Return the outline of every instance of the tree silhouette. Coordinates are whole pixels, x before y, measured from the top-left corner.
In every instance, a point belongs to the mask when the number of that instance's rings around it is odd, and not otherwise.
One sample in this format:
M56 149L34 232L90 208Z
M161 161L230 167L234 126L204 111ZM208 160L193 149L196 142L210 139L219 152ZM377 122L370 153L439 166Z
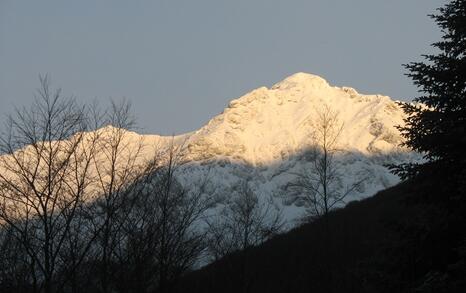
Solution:
M344 199L361 185L364 180L355 181L343 188L341 168L336 161L335 156L338 151L337 144L340 136L343 130L343 124L339 119L339 113L335 111L328 105L324 105L321 109L317 109L316 114L316 120L314 126L314 148L311 150L313 158L312 166L292 174L296 177L284 187L291 195L306 202L307 208L304 220L307 221L322 217L326 217L330 212L340 204L344 203Z
M18 109L7 121L7 134L0 138L0 152L8 155L0 156L0 229L8 232L8 243L15 244L15 265L27 268L27 278L21 278L22 282L31 282L34 292L58 292L77 267L62 260L62 256L68 252L67 240L73 233L73 224L80 216L80 211L89 199L87 190L91 180L89 172L98 139L98 135L86 135L89 126L86 107L80 105L73 99L63 99L60 90L52 91L47 77L41 77L39 90L32 108ZM82 243L82 251L75 255L77 262L72 264L79 263L89 249L91 239ZM60 280L57 275L61 270L71 272Z
M208 250L214 260L217 260L236 251L245 250L250 247L258 245L280 233L284 225L283 215L279 209L273 202L273 198L263 196L262 201L254 190L249 186L248 182L244 180L240 180L234 187L235 191L233 197L232 202L228 204L220 211L218 215L207 221L209 229L208 246Z
M456 0L438 9L439 14L431 16L442 30L443 34L442 40L433 44L440 52L436 54L423 55L425 62L414 62L404 65L409 71L408 76L413 79L415 85L419 87L421 95L413 100L419 104L408 103L400 103L408 117L405 119L406 125L399 128L402 134L406 140L404 144L414 150L424 154L426 162L417 164L405 164L393 167L394 172L404 178L408 178L428 170L442 170L444 174L458 178L465 176L466 156L466 138L465 134L466 120L466 0Z
M442 39L432 45L439 53L424 55L424 62L411 62L405 66L409 71L408 75L419 89L421 95L414 99L414 103L400 103L407 116L404 126L398 127L405 139L404 145L423 154L426 162L391 166L393 172L410 181L417 189L409 201L411 205L421 207L424 213L416 219L400 224L398 228L402 240L389 244L387 250L396 251L390 258L396 263L406 265L406 261L403 257L408 250L418 249L414 243L421 243L427 239L440 247L426 257L419 257L413 261L417 263L428 259L430 265L422 277L416 281L419 285L415 292L456 292L465 286L464 275L466 264L464 252L466 248L466 203L464 199L466 188L466 134L466 0L455 0L438 9L438 14L431 15L443 33ZM400 282L404 279L399 275L395 280ZM393 269L400 270L400 265L394 265ZM385 270L384 275L390 275L389 270Z

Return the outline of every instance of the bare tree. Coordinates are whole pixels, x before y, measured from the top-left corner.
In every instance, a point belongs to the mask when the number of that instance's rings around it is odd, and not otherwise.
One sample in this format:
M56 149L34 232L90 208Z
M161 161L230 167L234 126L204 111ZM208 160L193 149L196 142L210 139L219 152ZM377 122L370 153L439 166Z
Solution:
M88 120L96 130L86 134L95 138L92 150L86 144L81 151L90 153L89 172L90 176L89 185L86 192L86 202L77 209L74 219L70 225L70 231L64 241L65 249L58 255L64 265L60 273L61 277L66 276L68 280L68 287L73 293L86 288L86 282L104 292L112 291L113 278L117 248L125 236L122 227L134 205L134 199L141 194L140 185L133 184L145 176L147 167L145 163L146 158L142 154L144 143L141 137L134 134L129 131L135 124L131 114L131 106L126 100L119 103L112 101L110 108L103 112L99 111L98 105L94 104L89 109Z
M362 184L364 180L357 181L346 187L342 187L342 176L340 168L335 159L336 155L339 151L337 147L338 140L343 130L344 125L339 120L339 116L338 112L333 111L330 106L326 105L316 111L317 115L314 126L314 146L311 151L313 160L312 167L304 169L299 172L293 173L295 179L287 184L286 189L294 196L298 199L302 199L306 203L307 211L306 219L313 219L327 216L329 212L343 202L346 197Z
M87 200L87 190L91 181L89 172L98 139L97 135L87 135L88 123L86 108L77 104L74 99L63 99L60 90L51 92L48 77L40 77L41 85L32 107L20 109L8 118L6 135L0 137L0 153L4 154L0 158L0 229L9 231L9 236L22 252L21 258L28 270L28 278L32 285L34 292L48 292L59 291L64 284L58 280L57 274L65 266L60 257L65 248L65 242L72 230L72 224L80 209ZM89 249L89 242L84 246Z
M91 288L103 292L147 292L154 291L167 292L180 276L194 265L205 248L205 230L198 225L207 210L213 206L213 199L205 192L208 176L188 186L180 183L177 173L184 160L184 144L176 144L174 140L167 149L160 149L143 141L142 137L129 131L134 125L129 103L112 103L109 110L101 112L96 105L88 107L78 105L74 99L63 99L60 90L51 93L48 78L40 78L41 85L33 107L16 111L8 120L6 135L0 136L0 199L0 283L3 287L10 286L12 291L24 290L30 292L82 292Z
M8 119L7 134L0 137L0 195L0 283L6 291L8 285L12 291L55 292L81 292L91 288L103 292L140 292L157 290L166 293L179 276L192 267L205 247L205 231L198 225L207 209L213 206L212 198L204 192L208 177L189 186L183 186L177 179L177 171L184 161L183 144L172 143L167 149L158 150L156 146L148 146L141 137L129 131L134 125L128 102L112 103L109 110L100 113L95 104L91 107L79 106L74 99L63 99L60 90L51 93L48 78L41 78L41 87L32 108L18 110ZM128 274L133 288L120 281Z
M207 210L216 204L211 195L206 192L206 188L209 183L208 174L204 175L200 180L184 187L177 178L178 171L185 159L184 144L175 147L173 143L168 149L164 166L152 182L155 183L150 190L154 200L154 214L159 225L159 246L155 254L155 258L159 267L158 278L159 292L168 292L180 276L195 265L205 247L205 238L206 232L199 226Z
M209 227L209 235L208 248L210 253L214 259L218 259L226 255L235 251L244 250L250 247L260 244L280 232L284 224L283 218L280 210L273 202L273 198L259 198L246 181L239 181L235 187L236 193L232 202L228 204L221 210L219 215L208 219L207 223Z
M91 222L86 229L86 233L95 238L92 248L93 255L88 258L93 262L98 269L97 273L98 285L103 292L113 291L110 285L113 272L114 255L122 237L122 226L132 207L132 200L138 192L134 183L144 176L145 168L145 158L142 153L144 146L143 137L135 136L128 130L133 128L135 123L131 113L131 105L126 101L118 103L112 101L110 109L102 113L94 109L92 115L94 123L99 126L105 126L95 131L97 137L95 153L92 158L91 166L92 174L92 204L88 205L83 213ZM79 234L84 232L77 228L76 233L77 238L70 242L70 245L79 242L80 238Z
M273 203L273 198L259 198L249 185L247 181L241 180L235 186L235 192L233 200L223 208L218 216L214 216L208 219L207 222L209 228L208 241L208 253L216 260L234 252L241 252L239 272L238 276L243 292L249 292L255 277L249 272L248 259L249 248L260 244L269 239L280 232L284 224L282 214L278 207ZM233 264L228 263L229 269L234 272L238 273ZM236 276L232 278L237 282Z
M181 275L195 265L205 248L205 232L199 224L207 211L214 203L211 196L206 193L206 186L209 182L207 174L198 182L189 186L183 186L177 178L177 173L184 159L183 144L175 145L173 139L171 145L160 154L156 155L157 160L150 161L144 178L134 183L141 191L141 195L134 198L134 207L124 223L123 228L125 239L119 242L119 257L123 260L119 263L125 268L121 273L121 278L126 280L119 289L121 291L148 292L152 291L169 292Z

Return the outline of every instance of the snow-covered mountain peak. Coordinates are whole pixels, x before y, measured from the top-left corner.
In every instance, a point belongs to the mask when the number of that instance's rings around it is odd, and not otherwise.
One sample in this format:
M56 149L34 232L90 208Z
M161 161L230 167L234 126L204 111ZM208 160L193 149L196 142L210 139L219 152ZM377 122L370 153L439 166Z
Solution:
M193 160L200 160L217 158L240 161L255 165L266 164L284 159L313 145L318 115L326 106L337 114L339 122L344 128L337 144L343 149L355 151L365 154L374 154L400 151L399 145L402 140L395 126L403 124L404 114L398 105L388 97L379 95L364 95L349 87L339 87L331 86L322 78L316 75L304 73L297 73L276 84L272 88L261 87L252 91L237 99L231 101L222 113L210 120L208 124L190 136L189 143L190 154Z
M338 152L335 159L339 166L341 177L337 188L343 188L355 181L363 181L360 187L347 199L358 199L371 195L377 191L397 183L400 179L388 171L385 165L402 163L421 159L419 155L399 146L402 140L396 125L403 125L405 115L397 103L387 96L359 94L354 88L333 86L319 76L305 73L297 73L270 87L260 87L230 102L223 112L211 119L207 124L196 131L173 137L153 135L143 135L133 132L124 131L124 154L141 153L140 160L147 160L156 153L173 145L182 147L185 151L180 176L181 182L190 184L199 180L208 173L212 183L211 189L217 195L227 201L238 180L246 180L257 193L277 195L276 200L283 203L286 219L296 219L303 210L302 203L294 202L283 187L292 180L296 174L305 170L312 170L314 163L309 151L315 148L319 114L326 107L337 114L338 124L343 127L337 142ZM121 129L108 126L97 131L103 139L111 137Z
M282 81L274 85L271 89L284 90L288 90L295 87L300 88L306 89L308 88L315 89L329 87L329 85L327 81L321 77L317 75L312 74L308 73L300 72L292 75L286 78Z
M209 170L211 177L219 181L215 185L220 196L231 193L231 189L238 180L247 180L256 191L262 194L275 194L284 205L286 218L293 219L302 211L302 203L294 201L284 188L296 174L313 168L312 150L317 146L316 131L319 126L319 114L327 108L337 115L338 124L342 126L342 131L337 140L337 151L335 158L341 177L338 181L338 187L343 189L354 182L363 182L360 187L349 196L348 200L363 198L398 182L399 178L389 172L385 165L420 160L420 156L399 145L403 140L396 126L404 124L404 113L398 104L389 97L381 95L367 95L358 93L354 88L333 86L319 76L305 73L297 73L270 87L260 87L230 102L223 112L210 120L208 124L188 136L186 143L188 160L194 164L187 164L186 170L205 170ZM192 181L192 174L186 171L186 182Z

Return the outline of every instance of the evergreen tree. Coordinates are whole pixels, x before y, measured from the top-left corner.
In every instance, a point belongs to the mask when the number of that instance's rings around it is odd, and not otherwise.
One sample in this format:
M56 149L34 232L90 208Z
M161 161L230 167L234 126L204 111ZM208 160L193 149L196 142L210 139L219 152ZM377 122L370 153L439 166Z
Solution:
M421 95L413 100L418 103L400 103L407 115L405 126L399 128L405 139L405 145L424 154L425 162L421 164L405 164L393 167L393 172L405 178L414 178L416 189L413 195L420 200L417 205L426 212L400 226L400 234L407 243L399 245L399 249L388 245L391 251L397 251L391 259L403 263L404 253L426 241L436 246L429 253L418 258L414 263L427 261L426 271L416 270L423 275L415 277L416 292L463 292L466 284L465 278L466 266L465 254L466 248L466 107L466 0L454 0L439 9L437 15L431 15L443 33L442 39L432 45L436 50L436 54L423 55L425 62L413 62L404 66L409 70L408 75L419 89Z
M448 175L456 185L465 178L466 162L466 137L465 133L466 121L466 0L455 0L438 9L439 13L431 16L442 30L442 40L431 45L440 51L436 54L424 55L424 62L413 62L404 66L409 70L408 76L413 79L414 83L419 89L421 95L413 100L419 104L407 103L402 103L402 107L408 116L405 120L406 125L399 128L406 140L405 145L416 151L423 153L426 160L424 164L407 164L395 166L393 171L404 178L408 178L428 172Z

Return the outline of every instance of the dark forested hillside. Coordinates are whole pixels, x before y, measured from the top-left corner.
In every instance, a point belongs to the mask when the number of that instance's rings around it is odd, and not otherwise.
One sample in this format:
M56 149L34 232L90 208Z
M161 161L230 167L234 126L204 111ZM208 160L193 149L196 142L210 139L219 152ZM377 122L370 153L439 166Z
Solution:
M421 184L420 180L407 182L381 192L372 197L359 202L353 202L343 209L332 212L328 217L328 223L323 219L302 226L252 249L231 255L198 271L193 272L185 277L179 288L179 292L458 292L465 286L464 246L461 242L465 233L464 219L458 214L454 217L446 203L438 202L430 195L442 193L441 186L430 182Z

